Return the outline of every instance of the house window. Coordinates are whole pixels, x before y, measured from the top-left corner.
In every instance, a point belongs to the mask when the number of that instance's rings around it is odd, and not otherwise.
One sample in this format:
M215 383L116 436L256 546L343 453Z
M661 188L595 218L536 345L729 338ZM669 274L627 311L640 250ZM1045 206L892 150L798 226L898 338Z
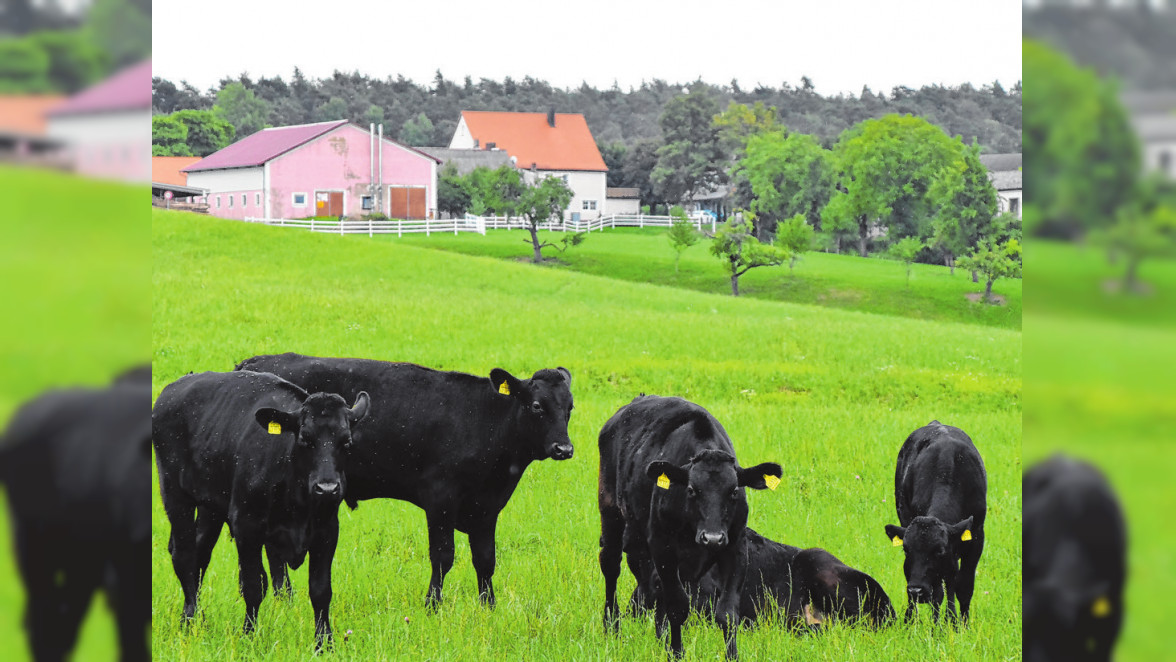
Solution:
M248 206L247 205L247 194L242 194L241 197L241 203L242 207Z
M255 197L255 206L260 206L261 204L261 194L256 192Z
M1168 151L1160 151L1158 157L1158 166L1160 170L1166 173L1171 172L1172 158L1172 153Z
M597 206L596 200L584 200L582 203L582 210L596 210Z
M222 197L218 196L216 198L216 207L219 208L221 207L221 198Z
M564 183L567 183L568 181L568 176L567 174L563 174L561 177L561 178Z
M1014 215L1018 215L1019 217L1020 199L1018 198L1010 198L1009 203L1009 211Z
M230 194L230 195L227 196L228 200L228 207L231 208L233 207L234 196Z
M293 193L292 200L293 206L298 207L305 207L307 203L307 194L303 192L299 192L297 193Z
M362 209L370 211L373 207L373 197L365 195L366 196L362 196Z

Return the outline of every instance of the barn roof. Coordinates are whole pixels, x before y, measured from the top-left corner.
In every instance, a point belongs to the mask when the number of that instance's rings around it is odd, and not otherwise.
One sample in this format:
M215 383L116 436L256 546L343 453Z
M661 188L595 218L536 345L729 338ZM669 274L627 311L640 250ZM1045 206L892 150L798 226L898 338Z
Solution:
M47 111L61 103L65 97L58 95L0 95L0 131L32 136L41 136L45 135Z
M183 169L201 160L201 157L183 156L152 156L152 182L181 186L185 186L187 182L187 176Z
M577 171L608 171L582 114L556 113L554 126L548 125L548 113L528 113L473 111L463 111L462 116L471 135L482 147L491 142L517 159L516 166L520 169L562 170Z
M129 110L150 109L152 104L152 72L150 60L145 60L137 64L123 69L112 76L76 94L63 103L50 110L47 114L52 117L70 115L77 115Z
M347 120L336 120L324 122L263 129L228 146L183 169L186 172L208 170L259 166L278 156L346 124Z
M510 165L510 155L504 150L495 150L453 149L442 147L420 147L418 150L446 164L453 163L457 169L459 175L464 175L470 173L477 167L482 166L495 169L504 165Z
M1022 153L1002 153L1000 154L984 154L978 157L987 170L994 173L1004 171L1019 171L1022 167Z
M640 188L607 187L606 190L606 198L615 199L640 199Z

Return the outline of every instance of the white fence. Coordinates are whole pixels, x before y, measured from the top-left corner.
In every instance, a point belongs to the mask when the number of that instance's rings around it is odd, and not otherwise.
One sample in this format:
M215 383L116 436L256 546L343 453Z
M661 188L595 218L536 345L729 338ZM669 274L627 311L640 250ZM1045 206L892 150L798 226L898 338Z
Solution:
M244 217L245 222L304 229L314 232L342 234L394 234L398 235L423 233L428 236L434 233L457 234L461 232L476 232L484 235L487 229L523 229L527 227L525 220L519 217L491 216L482 217L467 214L464 218L440 220L351 220L279 219L255 217ZM555 231L588 232L620 227L670 227L674 221L674 217L637 214L609 214L594 219L543 223L539 225L540 229ZM699 231L709 226L712 233L716 227L716 218L707 214L695 214L688 219Z

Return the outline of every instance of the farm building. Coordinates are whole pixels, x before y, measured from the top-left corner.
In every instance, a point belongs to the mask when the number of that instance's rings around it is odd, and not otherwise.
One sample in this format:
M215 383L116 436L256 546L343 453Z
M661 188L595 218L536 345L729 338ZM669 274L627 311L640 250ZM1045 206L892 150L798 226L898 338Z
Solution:
M187 175L183 169L199 161L202 157L178 156L153 156L151 160L152 166L151 184L152 188L152 205L156 206L207 213L208 209L205 200L208 190L187 186Z
M607 169L583 115L559 113L532 113L464 111L448 148L470 150L501 150L507 153L529 183L541 177L554 176L563 178L574 194L565 216L567 220L592 219L602 215L606 203Z
M209 214L227 218L261 217L286 218L357 216L378 211L399 219L435 218L438 159L414 149L374 135L344 120L264 129L232 144L183 169L187 174L187 186L208 189ZM377 139L382 142L379 150L372 149Z
M453 149L442 147L420 147L419 150L442 161L441 170L452 163L460 175L467 175L478 167L485 167L492 170L504 166L513 166L509 155L504 151L496 149L492 150Z
M151 122L151 62L147 60L120 71L104 81L82 91L48 111L46 135L64 145L65 152L75 171L88 176L147 183L151 175L151 133L148 128Z
M1018 152L1008 154L989 154L980 156L980 161L989 172L989 176L998 193L998 204L1001 211L1008 211L1020 218L1022 213L1023 200L1022 181L1022 155Z
M640 212L640 188L622 188L610 187L606 189L606 199L604 209L604 213L609 214L636 214Z
M0 161L61 167L68 167L68 162L63 158L61 142L47 137L46 112L60 103L65 99L58 95L0 95Z
M1130 115L1132 125L1140 141L1143 164L1146 172L1157 171L1165 175L1171 180L1176 180L1176 92L1167 91L1153 92L1124 92L1122 99L1124 106Z

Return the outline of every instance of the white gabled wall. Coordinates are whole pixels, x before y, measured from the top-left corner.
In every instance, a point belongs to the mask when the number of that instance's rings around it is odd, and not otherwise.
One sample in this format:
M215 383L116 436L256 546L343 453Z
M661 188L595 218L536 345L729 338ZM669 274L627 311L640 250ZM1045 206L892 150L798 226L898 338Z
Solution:
M589 220L597 218L605 212L607 177L607 173L592 171L561 171L539 170L533 172L529 170L522 170L523 178L528 184L532 184L540 178L549 176L560 177L567 176L567 182L574 195L564 216L566 220L570 220L573 213L579 213L581 220ZM594 200L597 207L593 210L583 210L583 203L587 200Z
M222 192L253 190L265 189L264 175L262 166L255 167L218 170L197 171L188 173L188 186L208 189L212 195Z
M474 140L471 133L468 128L463 114L455 130L454 135L449 146L450 149L474 149Z

